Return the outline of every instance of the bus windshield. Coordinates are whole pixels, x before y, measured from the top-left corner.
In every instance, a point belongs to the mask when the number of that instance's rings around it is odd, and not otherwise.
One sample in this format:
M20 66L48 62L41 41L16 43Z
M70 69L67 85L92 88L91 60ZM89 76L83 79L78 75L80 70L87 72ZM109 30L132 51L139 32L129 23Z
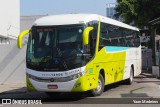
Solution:
M27 50L27 67L31 69L42 71L63 71L72 69L76 67L80 67L83 66L82 63L82 56L78 55L83 53L82 36L84 28L84 26L80 26L76 25L78 26L60 26L54 27L56 26L50 27L32 27L31 31L29 35L29 40Z

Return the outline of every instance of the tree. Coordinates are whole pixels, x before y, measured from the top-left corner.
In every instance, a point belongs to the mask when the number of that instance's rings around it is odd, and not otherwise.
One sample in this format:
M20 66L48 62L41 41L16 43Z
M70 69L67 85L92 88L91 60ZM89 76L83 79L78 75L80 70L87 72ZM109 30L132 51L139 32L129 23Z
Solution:
M117 5L115 9L117 12L118 13L114 15L117 17L120 17L124 19L124 22L129 24L133 23L132 24L139 27L148 26L148 22L158 17L160 17L160 0L117 0L118 5Z

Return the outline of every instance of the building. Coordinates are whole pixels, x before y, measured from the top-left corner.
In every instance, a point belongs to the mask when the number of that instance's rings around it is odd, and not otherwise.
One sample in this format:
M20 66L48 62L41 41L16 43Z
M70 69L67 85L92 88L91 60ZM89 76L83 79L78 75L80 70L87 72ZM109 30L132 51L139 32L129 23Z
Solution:
M149 22L151 26L151 34L153 46L152 48L153 52L153 60L154 66L152 68L152 74L160 78L160 17L158 18L157 18Z
M20 0L1 0L0 3L0 11L1 15L0 20L0 45L9 44L13 41L11 40L15 40L17 37L20 31Z
M46 15L32 16L21 16L20 18L20 11L19 0L1 0L3 1L7 1L7 4L6 2L2 2L3 6L8 8L8 3L11 2L12 6L9 5L10 6L12 10L4 10L4 11L2 14L4 15L0 17L0 85L3 84L23 83L25 83L25 72L26 66L25 62L26 52L26 44L24 41L24 46L21 50L17 48L17 38L19 34L19 32L24 30L26 29L30 29L35 20L36 20L41 17L45 16ZM27 37L23 39L26 41L27 41ZM15 10L13 9L12 8L15 8ZM1 12L3 11L1 10L0 10ZM6 15L4 14L7 13ZM11 16L13 17L8 17ZM0 4L1 5L1 2ZM9 26L6 26L7 25Z
M106 7L106 16L110 18L115 19L114 14L115 16L116 11L115 10L116 4L114 3L109 3L111 4L107 4Z
M20 30L20 0L0 0L0 14L1 12L0 19L0 85L3 84L14 83L21 82L25 80L25 78L23 78L25 75L26 74L22 71L24 70L25 72L25 67L24 69L25 63L25 50L21 51L17 48L17 40L16 40L19 34Z
M106 4L106 17L108 17L119 21L123 21L122 18L117 18L114 16L116 13L115 8L117 4L115 3L108 3L110 4Z
M158 18L157 18L149 22L151 26L151 35L153 44L152 51L153 49L153 54L154 58L153 59L154 65L159 65L159 58L156 57L159 57L160 51L160 17Z

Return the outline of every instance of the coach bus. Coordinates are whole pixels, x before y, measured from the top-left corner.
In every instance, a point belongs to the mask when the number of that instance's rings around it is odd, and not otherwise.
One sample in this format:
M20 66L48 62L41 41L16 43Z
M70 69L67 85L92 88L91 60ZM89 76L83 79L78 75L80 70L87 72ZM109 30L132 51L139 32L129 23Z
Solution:
M89 91L94 96L98 96L102 94L104 90L104 86L110 84L124 80L125 80L127 84L131 84L133 82L133 78L141 73L141 48L139 34L139 29L109 18L94 14L65 14L61 15L46 16L35 21L31 29L23 31L18 38L18 47L22 49L22 40L24 35L29 34L26 57L26 79L27 89L30 91L40 91L45 92L49 95L57 95L62 92L80 92Z

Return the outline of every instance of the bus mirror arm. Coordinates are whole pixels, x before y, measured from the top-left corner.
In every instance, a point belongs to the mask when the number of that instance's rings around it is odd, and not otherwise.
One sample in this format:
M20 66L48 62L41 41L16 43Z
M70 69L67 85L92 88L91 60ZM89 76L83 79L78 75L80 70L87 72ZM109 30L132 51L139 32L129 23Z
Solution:
M91 31L95 28L91 27L88 27L84 29L83 36L83 45L87 45L89 41L89 35L90 31Z
M18 37L17 42L18 48L20 48L21 50L22 46L23 37L29 33L31 31L29 30L25 30L21 32Z

